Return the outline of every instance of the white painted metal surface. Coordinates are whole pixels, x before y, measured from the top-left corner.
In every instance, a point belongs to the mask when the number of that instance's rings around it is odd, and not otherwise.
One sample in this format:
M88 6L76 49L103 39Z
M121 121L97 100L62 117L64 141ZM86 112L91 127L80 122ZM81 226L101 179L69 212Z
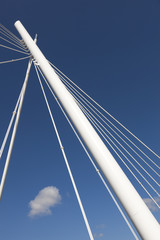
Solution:
M16 134L20 117L21 112L23 104L25 93L28 81L30 71L32 63L32 59L30 59L28 65L27 69L24 83L21 95L20 101L16 117L14 126L13 130L9 147L6 160L5 166L3 172L1 181L0 186L0 199L1 199L6 178L9 165L12 152L14 144ZM16 113L14 113L12 114L16 114Z
M149 240L160 240L160 226L148 208L126 176L119 166L94 129L84 115L74 100L52 68L49 64L47 60L32 39L26 30L23 26L20 21L15 22L15 26L35 60L37 61L41 69L49 83L75 126L92 155L102 171L127 213L136 228L142 239Z

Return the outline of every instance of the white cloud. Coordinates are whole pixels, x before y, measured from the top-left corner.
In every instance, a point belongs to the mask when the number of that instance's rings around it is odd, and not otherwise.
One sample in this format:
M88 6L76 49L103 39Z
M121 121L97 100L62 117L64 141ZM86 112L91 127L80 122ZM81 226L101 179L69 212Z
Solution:
M102 233L97 233L99 234L95 233L94 236L95 239L98 239L103 237L105 235Z
M155 212L159 210L158 208L152 199L148 198L144 198L146 199L143 199L146 204L150 210L153 210L151 211ZM159 197L155 197L154 200L158 203L160 203L160 198Z
M60 203L61 199L61 197L59 191L56 187L52 186L49 186L41 190L35 198L35 199L29 202L30 212L29 211L29 216L32 217L42 215L50 215L51 213L51 212L50 208L55 206L56 204Z
M104 228L105 230L106 226L105 224L99 224L101 225L97 225L96 228L99 230L97 231L103 231ZM101 232L100 233L96 233L94 234L94 238L97 239L103 238L104 234Z

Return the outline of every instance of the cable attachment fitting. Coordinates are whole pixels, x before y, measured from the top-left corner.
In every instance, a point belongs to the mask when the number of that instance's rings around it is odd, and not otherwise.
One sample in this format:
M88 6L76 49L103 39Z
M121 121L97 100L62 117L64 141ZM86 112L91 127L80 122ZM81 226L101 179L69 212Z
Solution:
M64 148L65 147L61 146L60 149L63 150Z
M39 63L35 60L33 60L34 64L37 66L39 66Z
M13 115L17 114L16 113L16 111L13 111Z

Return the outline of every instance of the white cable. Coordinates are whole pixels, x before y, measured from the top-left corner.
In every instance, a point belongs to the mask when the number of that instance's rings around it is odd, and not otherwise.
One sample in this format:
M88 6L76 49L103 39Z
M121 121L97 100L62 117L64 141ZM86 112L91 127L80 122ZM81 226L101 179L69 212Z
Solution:
M150 194L145 188L143 185L135 175L130 169L127 165L115 150L112 146L111 147L116 153L119 157L129 170L135 178L146 192L148 194L158 207L160 206L158 205L157 204L153 198ZM103 138L105 138L104 135ZM109 143L108 143L109 145L111 144ZM107 139L106 141L108 142ZM102 135L102 134L101 133L101 135Z
M19 40L20 41L15 40L12 36L8 35L8 33L4 32L3 29L0 28L0 34L11 40L11 41L20 46L23 48L24 48L25 52L27 50L25 46L23 45L25 44L21 44L23 43Z
M27 51L25 49L21 47L17 44L15 44L4 38L0 36L1 39L6 42L11 44L11 45L15 46L20 49L24 51L24 50Z
M20 116L23 103L25 92L27 85L29 74L32 63L32 59L29 60L29 61L27 70L24 84L21 95L18 109L14 125L10 142L9 146L6 160L2 176L0 184L0 199L1 199L5 182L7 174L10 161L12 152L15 139L16 134L19 121Z
M0 44L0 46L8 49L22 53L28 55L30 55L30 53L24 52L10 47Z
M103 130L95 121L86 111L82 106L80 106L83 111L88 118L91 122L96 128L101 133L103 132L104 135L103 136L105 135L109 140L118 150L126 159L139 174L147 183L158 196L160 197L160 195L152 185L143 175L128 158L120 149L111 139ZM131 153L130 156L132 157ZM156 181L155 182L159 185Z
M16 59L13 59L5 61L0 62L0 64L11 63L11 62L15 62L26 59L30 58L30 56L25 57Z
M16 41L12 38L3 32L2 32L0 28L0 34L4 36L8 39L10 40L20 47L22 47L24 51L28 52L27 48L21 43L20 43Z
M118 136L119 136L120 139L128 145L128 147L130 147L136 154L137 155L154 171L158 176L160 176L144 159L125 141L114 129L113 131L113 129L105 120L100 117L101 114L114 128L118 131L135 147L150 161L159 169L160 169L160 167L147 155L133 142L118 128L107 118L92 104L80 93L69 83L61 76L60 77L64 84L65 84L71 89L73 89L70 91L74 91L77 96L82 99L83 103L84 102L86 101L87 102L91 105L89 105L86 103L85 104L100 118L114 133ZM96 112L92 109L94 108L97 112ZM84 101L83 98L84 99L86 100ZM56 69L55 71L57 72Z
M54 120L53 118L53 114L51 112L49 104L42 84L40 78L36 65L34 63L36 71L40 84L43 94L48 110L51 118L54 129L56 133L56 134L60 147L61 150L67 167L72 184L78 201L86 226L89 236L91 240L94 240L89 224L83 207L78 191L78 190L75 183L70 167L64 150L59 134Z
M14 119L17 112L17 110L19 103L22 93L25 83L25 80L24 82L20 92L16 105L12 114L12 116L9 123L5 136L0 149L0 159L1 159L3 152L4 149L9 135L13 122Z
M48 61L55 69L67 79L74 85L82 92L92 101L100 108L106 113L115 121L130 134L137 140L145 147L151 152L158 158L160 159L160 156L157 154L145 144L137 137L131 132L121 123L108 112L99 104L92 98L86 93L77 85L63 73L57 68L49 61Z
M4 26L1 24L0 25L1 30L3 30L3 32L4 32L8 35L14 39L14 41L16 41L20 43L21 45L21 40L9 30Z
M109 193L112 199L116 205L121 214L125 221L132 233L136 240L138 240L139 239L136 234L134 230L127 219L123 211L115 198L110 189L106 183L100 172L96 166L87 150L77 133L75 129L70 121L62 107L57 98L50 87L44 76L39 67L38 68L38 69L40 72L44 80L52 94L61 110L69 124L76 136L83 148L91 162L97 173L101 179L105 187Z
M86 105L87 106L92 110L92 112L98 116L112 131L127 145L141 160L153 171L160 177L160 173L159 175L156 170L147 163L133 148L118 134L105 120L104 122L104 119L95 111L94 110L90 105L86 103L84 99L80 96L72 89L71 89L69 85L67 84L66 86L68 90L72 93L72 90L76 96L83 101ZM160 167L156 164L153 162L153 160L148 157L148 158L156 167L160 169ZM101 124L104 128L105 128L103 124ZM61 79L63 82L63 83L65 82ZM110 122L109 119L108 121ZM114 124L113 125L115 128ZM121 132L120 129L119 131Z
M146 174L160 187L160 185L149 173L130 153L115 137L111 134L109 130L105 128L101 122L90 112L78 98L68 89L68 90L72 95L78 102L83 107L81 108L85 108L87 112L86 111L86 115L88 112L88 114L94 122L97 121L96 123L97 125L106 136L109 138L108 136L101 127L99 127L99 123L105 130L106 131L107 131L112 138L118 143L125 152L127 152L128 155L141 167L143 171L145 171ZM158 196L160 196L159 193ZM92 119L94 118L95 120Z
M114 148L105 137L98 128L92 121L89 117L88 118L93 125L101 135L103 138L112 149L123 163L131 173L138 182L140 185L145 191L151 199L152 199L159 209L160 209L160 207L153 197L152 196L147 190L141 182L136 176L133 172L128 166L125 162L117 152ZM85 115L85 110L80 106L81 109L84 113ZM122 154L123 155L124 155L120 150L119 150ZM118 148L117 146L116 148ZM127 160L127 157L126 158Z
M141 187L142 185L143 187L146 191L147 192L148 192L142 184L141 183L138 179L137 181L140 183ZM154 201L153 197L151 195L149 195L149 193L147 194L150 196L151 196L151 197L153 200ZM108 142L104 136L102 137ZM138 171L140 175L142 175L138 170L136 171ZM158 194L156 190L155 190L157 194ZM151 184L152 188L154 187L152 186ZM147 179L146 181L148 182ZM118 154L118 156L119 156L119 155ZM128 158L127 157L127 159L128 159ZM132 164L132 163L131 162L131 164ZM134 167L135 169L135 166ZM131 172L132 172L132 171L131 170ZM144 177L143 176L143 178L144 178ZM137 178L136 177L136 179L137 179ZM149 184L150 186L150 183ZM156 202L156 204L157 204L157 203ZM159 206L159 205L158 204L158 206Z

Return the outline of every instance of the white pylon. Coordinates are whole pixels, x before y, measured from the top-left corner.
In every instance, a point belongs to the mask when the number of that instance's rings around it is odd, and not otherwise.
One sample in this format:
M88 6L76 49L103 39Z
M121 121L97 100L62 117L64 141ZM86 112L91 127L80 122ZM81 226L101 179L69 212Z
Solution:
M89 122L80 109L70 94L61 81L40 50L34 42L26 30L23 26L20 21L16 21L15 25L24 42L28 48L32 55L39 65L42 71L56 95L78 131L90 152L102 171L119 200L125 209L127 213L134 225L142 239L147 240L160 240L160 225L154 217L146 205L126 176L113 157L105 145Z

